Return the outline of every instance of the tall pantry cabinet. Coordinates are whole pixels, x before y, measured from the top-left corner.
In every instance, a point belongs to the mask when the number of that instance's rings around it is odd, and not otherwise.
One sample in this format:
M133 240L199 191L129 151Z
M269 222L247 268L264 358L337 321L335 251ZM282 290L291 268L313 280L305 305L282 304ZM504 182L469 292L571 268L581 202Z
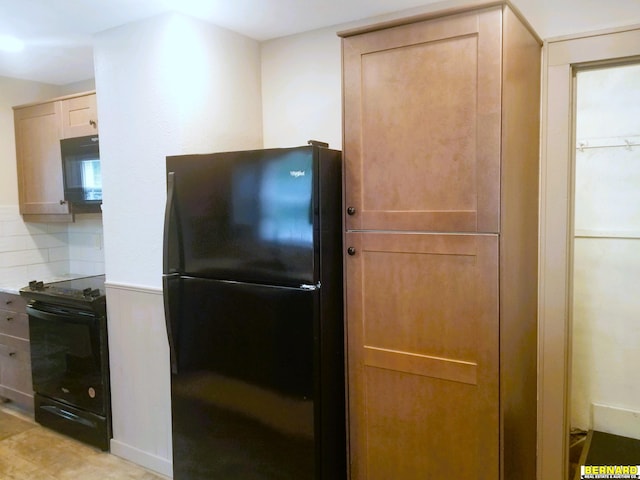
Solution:
M540 41L508 2L491 2L468 9L456 9L340 33L343 47L345 196L345 257L350 476L352 480L425 479L536 479L536 356Z

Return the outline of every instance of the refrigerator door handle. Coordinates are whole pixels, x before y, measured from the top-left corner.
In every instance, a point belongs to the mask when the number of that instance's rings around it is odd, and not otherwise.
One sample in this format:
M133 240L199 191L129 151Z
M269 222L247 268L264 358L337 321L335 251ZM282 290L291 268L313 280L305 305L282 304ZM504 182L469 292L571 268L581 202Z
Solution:
M165 209L163 240L163 273L168 274L176 272L176 265L172 265L171 259L172 249L170 248L172 219L174 213L175 181L175 172L167 172L167 197Z
M318 290L321 288L321 284L318 280L317 284L313 285L314 284L301 284L299 288L303 290L312 291Z
M177 374L178 372L175 331L174 333L175 327L171 311L171 298L176 293L172 292L175 282L179 282L180 274L165 274L163 277L163 297L164 303L165 319L169 349L171 370L172 374Z

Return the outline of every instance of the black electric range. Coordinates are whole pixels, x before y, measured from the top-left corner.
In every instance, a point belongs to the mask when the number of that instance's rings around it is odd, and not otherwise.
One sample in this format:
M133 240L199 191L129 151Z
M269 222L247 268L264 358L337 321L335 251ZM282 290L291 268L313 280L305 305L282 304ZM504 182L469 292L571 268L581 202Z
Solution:
M68 280L46 283L34 280L28 283L30 284L20 290L20 295L32 300L80 308L84 308L101 313L104 311L106 303L105 288L105 275L99 275L72 279Z
M35 420L42 425L102 449L108 451L111 437L111 414L105 284L105 275L100 275L48 283L34 281L20 290L20 294L28 299L26 310L29 317L31 362L34 397Z

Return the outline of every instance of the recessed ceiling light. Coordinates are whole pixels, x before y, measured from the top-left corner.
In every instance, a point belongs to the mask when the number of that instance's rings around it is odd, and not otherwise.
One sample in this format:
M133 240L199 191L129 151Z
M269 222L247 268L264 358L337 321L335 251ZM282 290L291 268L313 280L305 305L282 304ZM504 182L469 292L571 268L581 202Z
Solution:
M8 52L18 52L24 49L25 45L23 41L15 37L8 35L0 35L0 50Z

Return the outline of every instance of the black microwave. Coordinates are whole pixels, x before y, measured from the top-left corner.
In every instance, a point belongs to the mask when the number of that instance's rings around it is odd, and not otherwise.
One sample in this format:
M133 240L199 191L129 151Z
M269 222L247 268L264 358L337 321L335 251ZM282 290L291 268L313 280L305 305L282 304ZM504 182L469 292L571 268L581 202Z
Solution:
M65 199L68 203L89 205L102 203L102 185L99 146L99 139L97 135L84 136L60 140L61 148L63 173L64 177L64 193Z

